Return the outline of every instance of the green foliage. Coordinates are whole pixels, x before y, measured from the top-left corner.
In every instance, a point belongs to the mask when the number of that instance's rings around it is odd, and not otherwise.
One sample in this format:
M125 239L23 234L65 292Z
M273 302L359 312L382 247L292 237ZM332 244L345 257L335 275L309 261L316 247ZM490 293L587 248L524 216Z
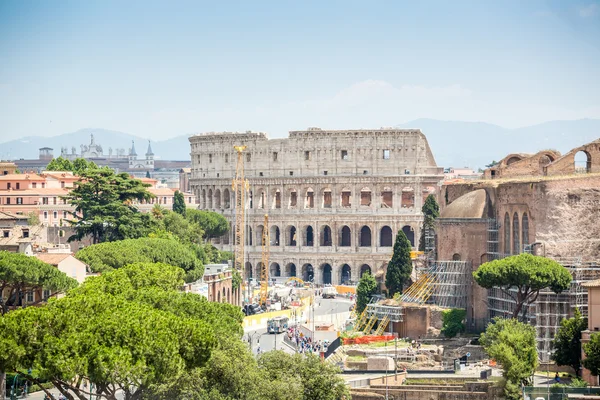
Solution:
M499 162L495 160L494 160L489 164L485 165L486 168L490 168L499 164Z
M188 220L179 213L167 210L162 210L162 216L159 222L159 226L166 231L171 233L183 243L187 244L194 243L201 243L204 232L198 223Z
M46 167L47 172L48 171L73 171L73 165L70 160L66 159L61 156L57 158L53 158L50 162Z
M204 270L202 260L198 259L191 248L175 240L156 238L139 238L98 244L87 247L78 251L75 257L89 265L93 272L103 272L120 268L126 265L138 262L164 263L182 268L186 273L185 281L191 282L201 278Z
M232 289L236 289L239 288L242 282L242 277L239 271L238 270L234 268L232 271Z
M578 377L581 364L581 332L587 329L587 318L582 318L580 311L576 307L574 317L569 319L562 319L560 327L554 339L553 344L555 350L551 358L559 365L567 365L572 367L575 371Z
M186 218L196 223L204 230L205 236L208 239L224 235L229 229L229 224L226 218L215 212L190 209L186 211Z
M37 212L33 211L27 214L28 215L27 224L30 226L35 226L40 224L39 214Z
M584 388L588 386L588 383L585 381L581 379L577 378L573 379L569 385L570 387L575 388Z
M186 214L186 209L185 200L183 195L184 194L179 191L175 191L174 196L173 211L183 216L187 215Z
M504 392L507 399L519 399L521 384L527 383L538 365L536 334L534 327L520 322L515 319L495 319L494 322L489 324L485 332L480 336L480 342L489 356L497 361L502 367L503 375L506 380Z
M540 290L548 288L554 292L559 293L569 288L572 278L568 270L553 260L543 257L525 253L518 255L504 258L482 264L473 274L475 281L484 288L498 287L509 297L513 299L516 303L512 318L517 318L524 306L532 303L536 300ZM511 290L516 288L517 292L516 297Z
M397 293L402 292L404 284L409 280L412 272L412 262L410 254L411 249L411 245L403 231L401 229L397 234L393 250L393 254L392 258L388 264L385 280L385 284L387 288L389 296L392 297Z
M40 379L52 381L64 394L69 389L80 399L86 398L75 383L76 377L87 379L108 398L115 398L115 392L122 390L126 399L145 398L158 386L168 384L205 365L218 344L232 338L239 339L242 333L241 322L243 317L238 307L220 303L210 303L200 296L180 292L175 289L182 283L183 271L176 267L162 264L134 264L87 280L83 285L69 292L66 297L52 301L46 306L15 311L0 319L0 369L15 371L33 368Z
M422 207L422 212L424 216L424 221L422 226L420 238L419 243L419 251L425 251L425 233L427 229L433 230L435 221L439 216L439 206L434 195L430 194L426 199Z
M464 332L466 328L465 324L466 314L466 310L462 309L451 309L442 311L443 324L441 332L445 337L452 338L460 333Z
M366 306L369 302L372 296L376 293L377 289L377 283L374 277L367 271L363 275L360 279L357 288L357 293L356 308L358 313L362 313Z
M583 361L583 366L589 370L592 374L597 376L600 375L600 333L592 333L590 337L590 341L582 346L587 357Z
M56 293L60 293L77 286L77 281L69 277L55 267L45 263L34 257L30 257L23 254L13 253L5 251L0 251L0 293L4 294L5 301L0 303L0 312L3 316L10 308L21 306L19 299L25 297L25 291L47 289ZM30 304L30 305L37 304L42 300Z
M139 180L130 178L128 174L124 173L116 174L110 169L96 169L82 172L76 187L64 198L75 207L74 220L67 221L75 228L75 234L68 239L69 241L80 240L89 235L95 243L147 236L153 230L154 221L149 214L142 214L131 204L135 200L148 200L154 196L145 189L150 185L144 184Z

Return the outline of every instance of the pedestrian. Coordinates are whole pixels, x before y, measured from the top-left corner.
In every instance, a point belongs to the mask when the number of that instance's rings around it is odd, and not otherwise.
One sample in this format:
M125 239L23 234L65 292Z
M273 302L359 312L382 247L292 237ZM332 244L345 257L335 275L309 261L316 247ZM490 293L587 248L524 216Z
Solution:
M260 344L257 349L257 355L260 355L261 353L261 351Z
M558 372L556 372L555 377L554 379L556 383L560 383L560 377Z

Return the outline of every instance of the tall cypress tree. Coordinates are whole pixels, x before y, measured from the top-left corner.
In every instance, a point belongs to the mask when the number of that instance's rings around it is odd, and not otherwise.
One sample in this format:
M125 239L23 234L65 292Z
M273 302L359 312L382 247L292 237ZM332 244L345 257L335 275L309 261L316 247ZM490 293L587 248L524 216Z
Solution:
M412 262L410 254L411 248L411 244L402 230L400 230L397 234L392 258L388 264L385 282L390 297L393 297L397 293L401 293L404 285L410 278L412 270Z
M427 229L433 229L435 220L439 217L439 206L436 200L434 195L430 194L426 199L424 203L422 208L422 212L424 216L424 220L423 225L421 231L419 243L419 251L425 251L425 233Z
M186 209L185 202L183 194L179 191L176 191L174 194L173 211L183 216L187 215L186 214Z

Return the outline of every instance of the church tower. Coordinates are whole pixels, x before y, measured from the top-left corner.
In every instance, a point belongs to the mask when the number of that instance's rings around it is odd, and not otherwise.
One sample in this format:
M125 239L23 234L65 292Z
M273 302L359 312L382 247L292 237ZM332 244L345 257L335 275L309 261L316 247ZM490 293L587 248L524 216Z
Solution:
M132 146L130 150L129 157L129 168L131 169L135 168L135 166L137 159L137 154L135 150L134 142L132 139Z
M154 169L154 155L151 148L151 144L149 140L148 143L148 148L146 154L145 153L146 159L146 163L145 168L148 169Z

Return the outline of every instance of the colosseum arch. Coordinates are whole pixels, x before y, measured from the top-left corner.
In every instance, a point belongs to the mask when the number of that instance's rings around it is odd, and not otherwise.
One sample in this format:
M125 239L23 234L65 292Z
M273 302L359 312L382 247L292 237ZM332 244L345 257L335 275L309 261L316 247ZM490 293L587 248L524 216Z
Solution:
M522 243L524 247L529 245L530 244L529 237L529 220L527 212L526 212L524 213L523 213L521 226L522 232Z
M273 262L270 267L269 274L270 277L281 277L281 268L279 263L275 262Z
M257 203L257 208L260 209L265 209L266 207L266 193L264 189L260 189L258 192Z
M332 190L329 188L325 188L322 192L322 208L332 208L333 199L332 198Z
M246 237L246 245L252 246L254 242L253 241L253 232L252 228L248 226L247 228Z
M310 247L314 246L314 231L313 227L309 225L304 228L303 234L303 238L304 242L303 241L304 246L306 246Z
M216 189L215 192L214 197L215 195L215 207L216 209L220 209L221 207L221 193L219 189Z
M272 196L272 204L271 208L274 209L281 209L282 198L281 197L281 191L278 189L277 189L273 191Z
M320 246L332 246L332 235L331 228L327 225L323 225L322 227L321 225L320 236Z
M403 189L402 187L401 198L401 207L403 208L407 208L409 209L414 207L415 201L415 196L414 189L410 187L404 187Z
M201 194L201 207L202 209L206 209L207 207L207 200L206 189L202 189Z
M380 247L391 247L393 244L393 234L391 228L388 226L383 226L380 231L380 244L379 242Z
M256 246L262 246L262 239L264 230L264 226L262 224L258 224L260 225L257 225L255 230L256 232L255 240Z
M384 187L381 192L381 207L384 208L393 208L393 190L389 187Z
M270 228L270 245L275 246L280 246L280 228L276 225L272 225Z
M341 284L348 284L350 283L352 278L351 273L351 269L350 265L346 264L343 264L340 270L341 275L341 279L340 280Z
M352 192L350 188L343 188L340 193L340 206L343 208L351 208L352 206Z
M513 254L520 254L521 250L520 245L520 230L519 217L518 213L515 212L513 216Z
M339 246L343 247L347 247L351 246L351 231L349 227L347 226L343 226L340 231L340 235Z
M416 246L415 245L415 237L414 230L410 225L406 225L402 227L403 234L404 233L411 244L412 247Z
M333 272L332 267L329 263L325 263L320 266L321 270L322 284L326 285L327 284L332 284L332 278Z
M251 263L247 261L244 266L244 271L245 277L244 275L245 280L248 280L249 278L253 278L253 267Z
M360 194L360 206L370 207L371 206L372 198L372 193L370 188L366 187L365 187L361 189Z
M301 279L306 282L312 282L314 279L314 269L312 265L313 264L307 263L302 266L302 270L301 271L302 275Z
M223 192L223 205L225 209L229 209L231 205L231 195L229 190L228 189L224 189Z
M288 200L288 208L293 209L293 208L297 208L298 200L298 191L295 189L289 189Z
M367 264L363 264L360 269L360 277L361 277L367 272L372 275L372 271L370 266Z
M207 198L208 202L207 207L209 209L213 209L213 193L212 189L209 189L208 192Z
M370 227L369 227L365 225L360 229L359 234L359 246L362 247L368 247L372 246L372 236Z
M296 266L295 264L290 262L285 267L285 275L289 277L297 277Z
M314 207L315 202L314 199L314 190L311 188L306 189L306 190L304 202L304 208L309 209L315 208Z
M257 281L261 281L262 280L261 273L262 267L264 264L260 260L256 265L255 269L254 276Z
M297 246L297 231L295 226L291 225L287 227L286 228L286 245L289 246Z

